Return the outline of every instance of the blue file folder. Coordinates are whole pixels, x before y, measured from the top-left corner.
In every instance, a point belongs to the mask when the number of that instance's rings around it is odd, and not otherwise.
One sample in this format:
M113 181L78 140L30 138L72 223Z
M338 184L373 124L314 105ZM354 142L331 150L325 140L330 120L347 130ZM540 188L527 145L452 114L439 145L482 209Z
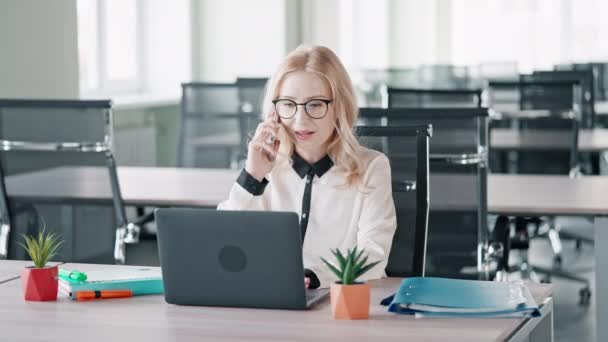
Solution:
M499 282L422 277L404 279L395 295L391 299L387 297L383 304L388 304L391 312L424 316L484 317L504 316L508 317L539 316L540 312L538 307L527 287L522 281L510 282Z

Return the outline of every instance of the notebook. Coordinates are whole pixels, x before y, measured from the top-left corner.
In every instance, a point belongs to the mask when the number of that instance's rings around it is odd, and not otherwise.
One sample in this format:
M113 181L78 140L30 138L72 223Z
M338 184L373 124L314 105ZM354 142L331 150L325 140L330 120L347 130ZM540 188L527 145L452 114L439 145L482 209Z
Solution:
M540 316L540 311L530 292L523 282L519 281L513 282L499 282L422 277L403 279L399 289L390 302L389 307L390 312L409 314L420 316L485 317L519 317Z
M104 271L94 271L86 272L87 276L87 280L83 282L60 277L59 282L60 290L71 297L72 299L76 299L76 291L123 290L131 290L134 295L160 294L164 293L161 270L157 268L139 268L137 269L120 269Z

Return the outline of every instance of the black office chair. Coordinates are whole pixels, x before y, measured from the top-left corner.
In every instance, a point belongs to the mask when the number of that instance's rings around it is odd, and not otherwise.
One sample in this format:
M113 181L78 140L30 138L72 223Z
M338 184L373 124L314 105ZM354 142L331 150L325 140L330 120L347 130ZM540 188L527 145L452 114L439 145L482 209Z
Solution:
M568 64L560 64L555 66L553 70L560 71L591 71L593 75L595 94L595 99L598 101L604 101L608 100L608 63L570 63Z
M110 100L87 101L79 100L12 100L2 99L0 103L0 191L1 222L0 227L0 258L22 259L27 258L22 248L16 248L22 234L34 234L41 228L43 219L49 230L63 229L63 249L62 260L74 262L115 262L121 264L125 263L125 243L137 243L141 223L137 220L128 223L125 212L125 207L121 194L112 147L113 130L112 125L112 109ZM81 167L100 166L108 169L107 179L99 179L112 189L112 205L81 205L66 199L59 203L43 203L35 199L24 201L13 200L5 185L6 177L15 177L26 172L44 172L63 167ZM79 186L77 178L72 186Z
M263 119L262 107L268 78L247 78L239 77L236 81L238 92L238 97L240 104L239 130L241 137L242 143L246 146L249 139L252 138L258 125ZM238 156L236 168L242 168L246 159L246 154L242 154ZM245 147L241 152L247 152Z
M501 151L491 148L492 155L498 155L505 167L501 170L493 167L493 171L506 171L513 173L544 174L561 174L573 177L579 176L581 172L581 160L578 149L579 120L583 120L584 115L581 115L580 80L574 79L549 80L538 76L523 75L517 85L519 92L519 106L521 110L540 110L547 111L547 116L535 117L518 117L513 129L519 130L519 137L522 142L530 142L522 147ZM525 278L534 277L532 272L545 274L545 281L549 281L552 275L583 283L585 287L580 291L582 304L587 304L591 295L589 287L589 280L562 269L562 242L559 234L576 239L579 245L583 242L593 243L592 239L572 232L560 233L554 217L515 217L514 222L515 235L510 238L510 249L520 250L521 260L519 268ZM541 235L548 237L554 253L552 270L529 264L527 255L530 238L527 225L535 226L533 237L539 236L540 227L547 227L547 232ZM509 252L506 248L504 264L508 272L508 258ZM553 142L543 144L543 140Z
M178 140L177 165L183 167L226 168L235 167L240 155L244 155L245 147L244 138L241 133L240 124L241 117L240 108L239 89L235 83L214 83L193 82L182 84L181 118Z
M522 75L522 80L555 82L564 81L571 81L578 82L579 86L579 94L577 94L579 108L577 108L581 115L580 119L582 128L591 128L595 127L596 118L595 109L595 96L596 91L594 85L594 78L592 69L587 70L573 71L536 71L531 75ZM557 102L559 98L556 93L552 100Z
M518 121L518 129L519 135L523 143L527 140L533 143L529 146L525 146L521 149L517 151L513 173L532 174L546 174L569 175L573 177L580 175L580 167L578 143L579 127L578 119L565 117L537 117L535 118L520 118ZM536 145L534 142L537 138L542 141L543 137L555 143L551 146L546 146L539 141Z
M524 121L528 118L545 117L569 118L570 117L581 118L580 82L576 80L572 81L547 81L530 79L529 75L522 75L518 81L490 81L486 90L488 102L493 114L489 126L490 136L494 128L509 128L517 130L520 121ZM512 151L504 150L498 150L490 146L489 162L491 171L499 173L512 172L516 164L517 154Z
M487 130L486 122L489 110L482 108L390 108L360 108L360 119L370 121L380 119L386 126L413 125L430 123L433 127L433 139L430 145L430 182L431 197L426 268L427 275L448 277L477 279L490 277L485 262L486 247L488 246L487 197L487 171L486 166ZM395 146L396 151L408 152L408 146Z
M430 124L416 126L359 126L354 129L361 144L370 148L383 152L389 159L391 163L393 197L396 209L397 219L397 229L394 236L386 270L388 276L402 277L425 276L425 261L427 237L429 205L428 168L429 156L428 145L432 132Z
M477 108L481 107L482 101L482 91L478 89L424 89L387 87L386 92L387 98L386 107L391 108L437 108L442 107L455 108L460 107L473 108Z

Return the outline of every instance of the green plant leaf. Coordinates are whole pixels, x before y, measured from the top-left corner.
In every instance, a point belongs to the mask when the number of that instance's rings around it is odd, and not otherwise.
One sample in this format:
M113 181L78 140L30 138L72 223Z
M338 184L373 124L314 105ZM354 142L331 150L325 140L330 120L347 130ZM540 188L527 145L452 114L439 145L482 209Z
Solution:
M342 279L342 272L339 270L332 264L326 260L322 257L321 258L321 259L326 265L338 278L338 279Z
M355 275L355 279L359 277L364 274L372 268L381 262L382 261L378 261L371 263L365 266L360 269L357 275Z
M366 255L363 259L356 264L356 271L355 273L359 272L361 269L366 263L368 259L368 255Z
M336 258L337 259L340 270L343 271L346 263L345 257L344 257L339 249L336 249L331 251L332 253Z
M350 250L349 250L347 258L346 265L343 271L343 274L342 281L344 285L348 285L352 284L353 278L352 268L353 266L353 255Z
M32 260L36 268L41 268L45 267L46 263L57 255L59 247L62 245L63 241L59 241L59 236L54 233L46 233L46 224L42 218L43 224L43 228L39 230L37 236L23 235L25 243L19 243L26 251Z
M357 255L354 260L355 262L356 265L363 254L365 250L363 248Z

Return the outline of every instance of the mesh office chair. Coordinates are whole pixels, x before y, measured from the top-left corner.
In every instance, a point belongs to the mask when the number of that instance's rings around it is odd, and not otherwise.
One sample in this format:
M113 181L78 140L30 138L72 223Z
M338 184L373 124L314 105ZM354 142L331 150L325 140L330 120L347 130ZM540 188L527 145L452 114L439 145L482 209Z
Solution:
M493 112L492 119L489 124L490 136L495 128L509 128L517 130L519 126L519 122L531 117L570 117L581 118L580 110L581 106L579 81L544 81L530 79L529 75L521 75L520 80L516 81L492 81L488 83L487 93L489 105ZM505 150L498 150L490 146L490 169L494 172L513 172L517 163L517 153ZM570 158L567 154L562 158Z
M241 136L241 140L245 148L238 157L238 163L243 164L246 159L246 146L250 138L252 138L258 125L263 120L262 108L263 100L265 93L265 88L269 78L237 78L236 83L238 90L238 97L240 104L239 131ZM244 165L239 165L243 167Z
M0 197L1 222L0 227L0 258L25 258L23 251L14 247L24 233L32 233L41 227L41 216L51 229L64 228L64 233L76 238L86 234L86 238L80 238L78 247L68 236L62 236L69 241L62 248L72 250L71 256L65 255L66 261L87 261L108 262L109 258L122 265L125 261L125 243L137 242L140 229L138 223L127 221L112 149L112 117L111 102L107 100L94 101L46 100L0 100L0 180L2 193ZM36 199L19 201L12 199L5 183L5 178L29 172L49 172L61 167L80 167L85 166L102 166L108 169L108 179L99 179L112 189L112 210L82 205L69 199L62 199L60 203L40 203ZM84 232L82 227L73 227L73 223L85 225L88 230ZM86 214L81 211L69 209L77 204ZM80 186L76 178L71 186ZM55 184L48 184L51 189Z
M397 218L397 229L394 236L386 270L388 276L404 277L425 276L425 262L429 206L428 167L428 144L432 133L430 124L417 126L394 126L390 127L370 126L359 126L354 129L361 144L384 153L389 158L391 165L393 198L395 203Z
M538 117L536 118L519 118L518 123L518 135L522 144L517 154L516 163L513 169L513 173L534 174L549 174L568 175L575 177L580 174L580 168L578 144L579 125L577 119L564 117Z
M523 75L517 86L520 90L519 105L520 109L544 110L548 112L548 117L519 117L515 126L522 146L512 148L508 152L492 149L492 153L500 153L503 163L507 165L506 170L512 173L545 174L561 174L573 177L579 176L581 168L578 147L579 120L585 117L580 115L580 80L537 80L535 76ZM581 292L581 303L586 304L590 297L589 280L561 269L562 259L561 255L562 245L560 234L554 217L515 217L515 235L510 240L511 249L521 250L521 260L519 267L525 277L532 277L531 271L545 274L547 282L553 275L580 282L585 285ZM547 227L547 235L554 253L554 268L550 269L529 265L527 255L529 240L528 224L534 225L537 237L541 226ZM589 239L572 233L568 235L580 241L593 242ZM508 258L504 262L508 269ZM507 248L506 259L509 254Z
M574 109L580 111L581 116L580 120L582 128L594 128L596 119L595 108L595 92L593 72L591 69L583 71L536 71L531 75L522 75L524 80L553 82L568 81L578 82L580 88L577 90L581 93L577 95L577 106L581 106ZM552 100L556 101L558 100L558 96L554 96Z
M427 275L464 278L488 278L485 262L486 248L488 244L487 211L487 171L486 166L487 130L486 121L489 112L484 108L415 108L360 108L360 117L365 120L379 120L388 126L403 125L433 124L433 140L430 146L430 191L432 200L430 206L427 258ZM397 147L397 151L408 152L407 146Z
M235 165L245 148L239 122L241 117L240 110L239 89L236 84L191 82L193 83L182 83L181 118L178 145L178 157L177 162L178 166L183 167L228 168Z
M557 71L591 71L593 75L594 82L595 96L596 101L606 101L608 98L608 63L574 63L572 64L562 64L556 65L554 69Z
M428 89L398 88L387 87L386 92L387 99L385 107L392 108L434 108L443 107L454 108L459 107L476 108L481 107L482 101L481 97L482 93L480 89L452 89L448 90Z

